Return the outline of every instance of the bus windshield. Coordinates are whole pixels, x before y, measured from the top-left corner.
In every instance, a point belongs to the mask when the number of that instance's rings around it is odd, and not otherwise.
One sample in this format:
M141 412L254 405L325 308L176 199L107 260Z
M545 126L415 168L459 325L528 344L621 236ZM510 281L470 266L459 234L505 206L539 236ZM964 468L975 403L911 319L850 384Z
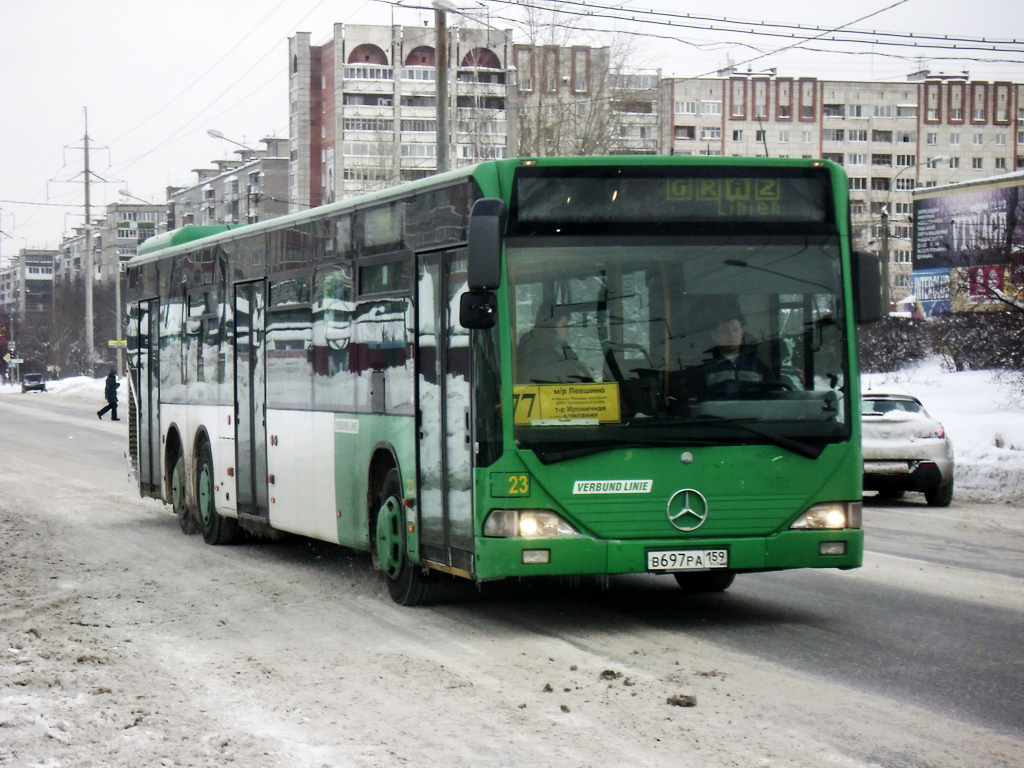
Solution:
M596 238L510 238L506 250L513 322L514 423L517 442L547 462L624 446L647 445L772 444L815 458L830 443L850 439L845 386L849 370L843 335L840 248L836 237L762 234L744 239L735 235L618 240L615 246Z

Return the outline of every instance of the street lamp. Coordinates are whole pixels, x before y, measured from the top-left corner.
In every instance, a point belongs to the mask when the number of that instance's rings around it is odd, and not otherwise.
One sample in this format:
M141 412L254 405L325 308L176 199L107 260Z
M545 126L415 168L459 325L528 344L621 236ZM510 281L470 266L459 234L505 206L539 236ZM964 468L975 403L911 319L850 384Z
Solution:
M216 129L208 129L206 133L210 137L227 141L241 147L250 152L255 152L258 151L242 143L227 137L220 131Z
M133 199L141 203L148 205L153 205L155 204L136 196L126 189L122 189L117 193L121 196Z
M903 168L893 177L881 212L882 220L882 305L888 314L891 299L890 276L890 208L893 193L896 188L898 179L906 172L917 167L911 165ZM930 168L940 161L947 161L951 158L945 154L927 159L925 165Z

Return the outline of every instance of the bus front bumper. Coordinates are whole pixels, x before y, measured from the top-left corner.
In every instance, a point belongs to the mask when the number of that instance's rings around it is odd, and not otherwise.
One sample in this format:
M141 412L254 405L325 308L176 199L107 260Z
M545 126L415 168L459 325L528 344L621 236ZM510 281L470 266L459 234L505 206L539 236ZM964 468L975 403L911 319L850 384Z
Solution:
M770 536L739 539L663 540L596 540L585 536L539 539L478 537L476 541L475 578L482 581L512 577L578 575L608 575L664 571L648 569L648 552L705 552L726 550L728 558L725 571L750 572L802 568L830 568L849 569L861 566L863 557L863 529L840 530L789 530Z

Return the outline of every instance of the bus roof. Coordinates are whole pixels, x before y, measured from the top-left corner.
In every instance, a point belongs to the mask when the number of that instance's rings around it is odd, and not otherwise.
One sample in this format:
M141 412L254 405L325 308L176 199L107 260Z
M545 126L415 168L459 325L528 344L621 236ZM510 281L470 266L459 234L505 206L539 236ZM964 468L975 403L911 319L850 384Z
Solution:
M596 167L612 165L625 166L764 166L789 167L827 166L834 172L844 170L830 161L812 158L774 158L727 156L630 155L626 156L595 156L516 158L487 161L340 201L277 217L253 224L208 226L192 225L151 238L141 245L138 253L128 264L132 267L155 261L208 239L211 245L255 232L276 230L294 224L298 224L338 211L355 210L411 192L443 187L471 176L497 187L502 179L509 179L516 168L526 165L545 167L565 166Z

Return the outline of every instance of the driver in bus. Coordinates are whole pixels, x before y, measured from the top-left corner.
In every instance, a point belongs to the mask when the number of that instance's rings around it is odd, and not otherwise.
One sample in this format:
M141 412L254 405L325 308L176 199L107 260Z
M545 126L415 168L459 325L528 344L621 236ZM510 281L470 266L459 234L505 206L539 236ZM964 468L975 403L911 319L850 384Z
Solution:
M557 308L553 310L542 308L533 329L524 334L519 343L517 355L518 372L517 380L521 382L542 383L567 383L593 380L591 374L581 362L568 341L569 314L567 310Z
M715 323L711 331L711 336L716 345L710 349L711 358L705 362L703 368L705 397L712 399L735 399L745 391L756 391L761 383L769 378L769 371L751 345L744 345L744 325L739 311L729 314Z

